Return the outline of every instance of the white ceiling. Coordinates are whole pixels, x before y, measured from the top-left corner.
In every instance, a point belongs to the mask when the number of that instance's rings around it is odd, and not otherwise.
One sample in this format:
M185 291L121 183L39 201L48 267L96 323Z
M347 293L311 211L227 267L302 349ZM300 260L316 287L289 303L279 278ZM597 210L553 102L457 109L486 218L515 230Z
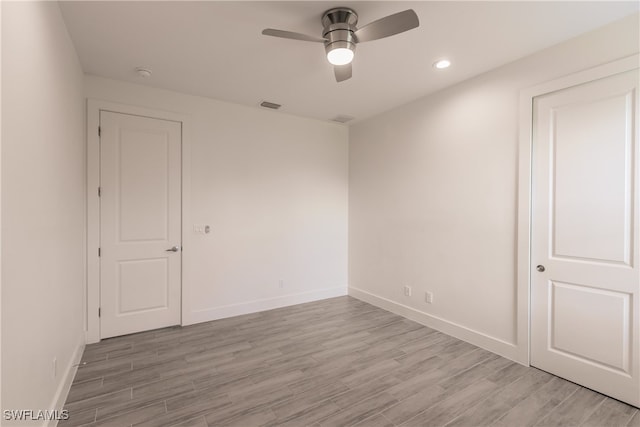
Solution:
M61 3L62 12L86 73L253 106L263 99L282 104L282 112L326 120L341 114L363 119L405 103L626 16L639 10L639 2L507 2L405 1L247 2L189 2L74 1ZM337 84L322 45L263 36L260 31L266 27L295 31L321 36L320 18L325 10L338 6L352 7L358 13L360 26L392 13L411 8L419 15L420 27L397 36L358 45L353 66L353 78ZM440 57L449 57L453 64L448 70L435 70L431 64ZM153 69L153 76L142 80L133 70L138 66Z

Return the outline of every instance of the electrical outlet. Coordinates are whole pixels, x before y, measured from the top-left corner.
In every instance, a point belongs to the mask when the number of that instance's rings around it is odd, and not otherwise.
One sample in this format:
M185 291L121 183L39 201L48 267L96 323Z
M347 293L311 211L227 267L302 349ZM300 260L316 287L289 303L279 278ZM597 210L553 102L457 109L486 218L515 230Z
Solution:
M412 294L412 290L410 286L404 286L403 288L405 297L406 296L411 296Z
M431 304L433 303L433 293L431 292L426 292L425 295L425 302Z
M54 357L52 363L52 375L53 379L56 379L57 375L57 358Z

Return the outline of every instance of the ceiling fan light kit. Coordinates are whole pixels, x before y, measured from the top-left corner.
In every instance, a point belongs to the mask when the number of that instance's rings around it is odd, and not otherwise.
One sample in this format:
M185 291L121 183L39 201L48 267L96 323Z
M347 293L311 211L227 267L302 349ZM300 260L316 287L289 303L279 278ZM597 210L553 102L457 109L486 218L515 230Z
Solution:
M323 37L325 40L325 49L328 61L333 65L348 65L354 58L356 41L354 35L358 18L356 13L353 10L345 8L334 8L324 13L322 20L323 28Z
M349 79L352 75L351 63L354 58L356 45L358 43L380 39L404 32L419 26L419 21L415 12L410 9L385 17L359 28L357 27L358 17L355 11L348 8L341 7L328 10L323 15L321 20L323 27L322 38L294 32L272 29L266 29L262 31L263 35L285 38L303 41L318 42L324 43L327 59L334 67L335 78L339 82Z
M354 49L349 46L332 46L326 48L327 52L327 58L329 62L333 65L346 65L352 62L354 55Z

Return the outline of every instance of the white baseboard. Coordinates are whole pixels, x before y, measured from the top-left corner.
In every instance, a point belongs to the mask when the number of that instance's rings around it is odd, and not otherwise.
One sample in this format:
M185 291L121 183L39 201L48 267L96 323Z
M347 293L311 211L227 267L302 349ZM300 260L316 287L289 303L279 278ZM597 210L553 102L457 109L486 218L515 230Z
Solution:
M339 287L329 288L294 294L285 295L272 298L251 301L206 309L202 310L192 311L183 317L183 326L246 314L248 314L298 304L347 295L347 286L341 286Z
M62 411L82 356L85 346L85 337L82 333L82 338L78 344L64 372L64 375L61 380L53 400L51 407L53 410ZM45 423L45 427L53 427L57 426L58 422L57 420L51 420Z
M527 365L527 361L519 360L522 352L518 349L517 345L469 328L446 320L415 309L357 288L349 287L348 294L351 296L373 305L404 317L434 329L492 352L521 364Z

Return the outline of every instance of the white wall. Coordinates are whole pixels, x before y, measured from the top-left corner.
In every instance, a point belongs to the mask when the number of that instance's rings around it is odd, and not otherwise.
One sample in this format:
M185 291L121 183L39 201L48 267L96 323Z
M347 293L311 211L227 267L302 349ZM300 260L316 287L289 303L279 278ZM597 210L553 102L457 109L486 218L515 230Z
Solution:
M2 223L2 409L53 409L66 397L67 375L84 342L83 313L84 265L84 116L82 90L83 74L56 2L3 2L2 9ZM57 359L57 374L53 374L53 359ZM16 424L2 420L2 426Z
M188 115L190 155L190 187L183 217L189 228L183 239L184 246L183 319L185 324L203 321L339 295L347 293L348 151L348 129L341 125L313 120L137 85L87 75L85 82L85 95L90 98ZM192 225L211 225L212 232L208 235L193 233Z
M350 132L349 278L350 294L435 327L511 358L527 362L522 337L517 337L516 286L516 249L518 133L518 103L520 90L549 80L638 52L638 14L538 53L351 127ZM434 304L425 304L425 291L434 292ZM403 296L402 285L412 286L412 297Z

